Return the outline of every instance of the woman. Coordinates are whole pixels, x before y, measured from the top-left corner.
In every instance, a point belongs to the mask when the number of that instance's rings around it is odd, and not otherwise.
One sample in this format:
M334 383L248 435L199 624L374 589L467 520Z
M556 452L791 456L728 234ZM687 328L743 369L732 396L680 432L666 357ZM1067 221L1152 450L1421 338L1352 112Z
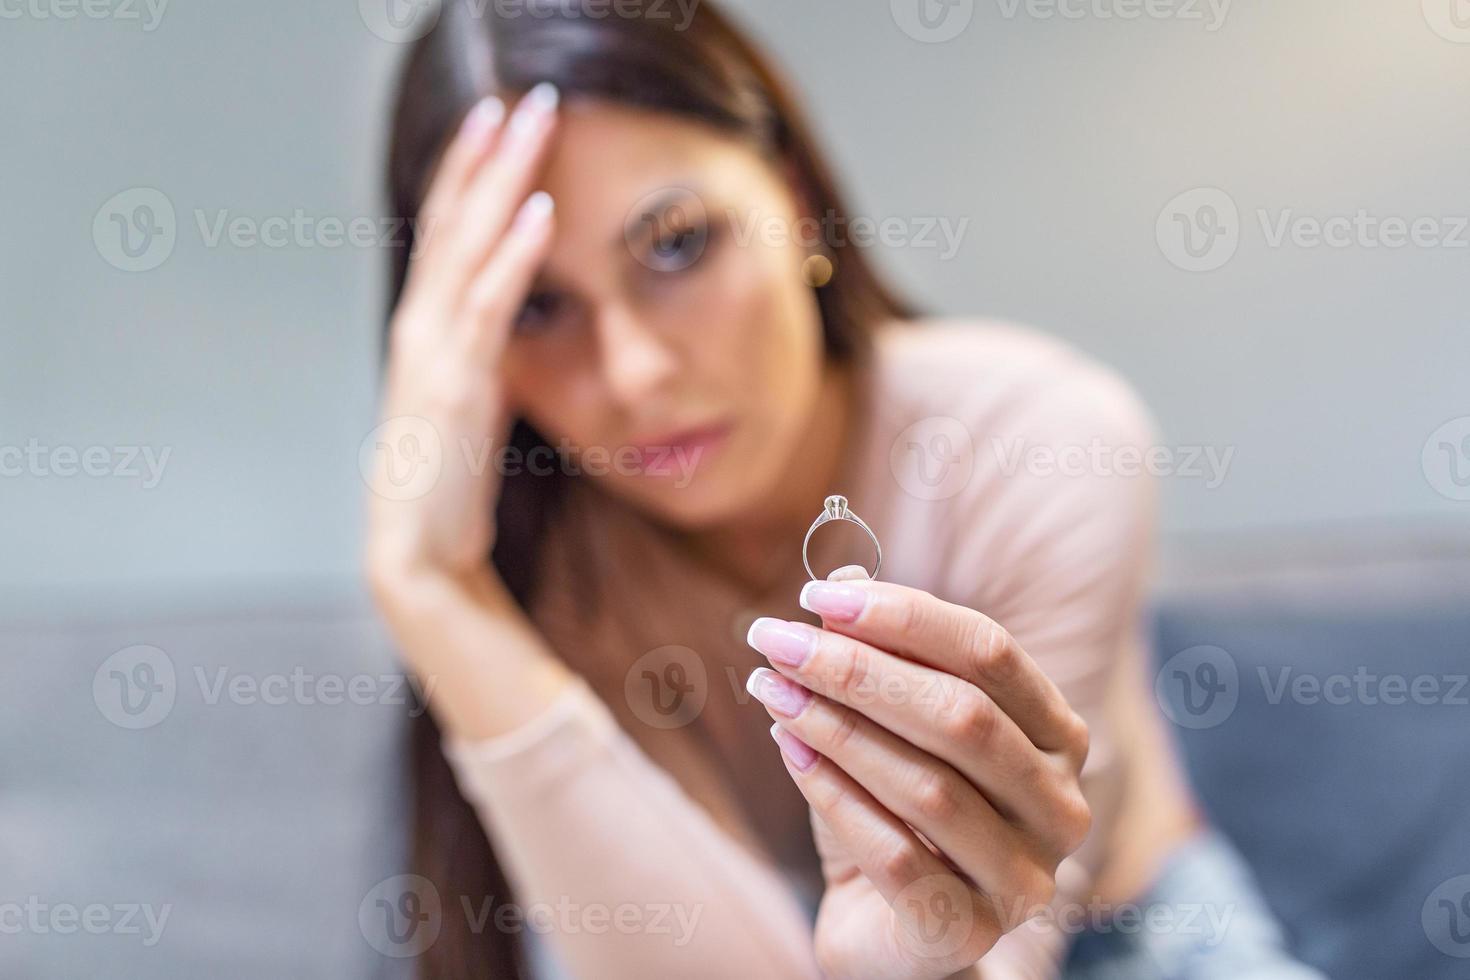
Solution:
M1122 383L1064 346L1016 329L978 324L918 324L837 228L849 216L785 87L734 27L704 2L685 19L653 1L582 12L451 3L411 55L399 89L389 167L394 204L418 232L397 257L381 445L390 448L371 508L366 563L375 594L411 666L435 695L417 744L416 870L432 881L445 913L418 964L422 976L735 977L1052 977L1086 919L1060 913L1149 900L1164 871L1209 846L1169 757L1133 651L1155 503L1147 481L1104 474L1051 475L1029 461L1032 448L1147 446L1148 418ZM824 528L812 538L813 565L840 571L803 589L802 536L831 493L845 493L885 546L880 581L866 577L866 539ZM534 924L468 914L495 906L563 911ZM1138 944L1094 956L1097 972L1140 953Z

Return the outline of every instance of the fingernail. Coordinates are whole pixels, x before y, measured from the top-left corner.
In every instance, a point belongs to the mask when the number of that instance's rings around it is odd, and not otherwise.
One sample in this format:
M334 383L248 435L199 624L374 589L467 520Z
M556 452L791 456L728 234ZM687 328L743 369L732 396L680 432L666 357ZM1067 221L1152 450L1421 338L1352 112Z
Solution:
M466 139L477 139L483 137L500 125L505 115L505 106L502 100L495 96L487 96L475 104L467 114L462 124L462 133Z
M559 91L555 85L549 82L542 82L533 87L523 98L517 109L509 130L512 135L522 135L535 125L546 115L555 109L559 102Z
M513 223L516 228L531 225L547 217L554 210L554 200L548 192L538 190L530 195L519 209Z
M799 599L800 606L827 619L842 622L852 622L860 615L867 601L867 592L860 587L829 581L809 581L803 586Z
M749 693L767 707L788 717L794 718L800 715L812 698L811 691L768 668L762 667L752 672L747 679L746 688Z
M808 659L815 644L816 635L814 630L805 624L789 622L768 617L759 617L750 627L747 637L747 643L773 661L798 667Z
M807 772L817 761L818 755L814 750L800 739L782 727L779 723L774 723L770 730L772 736L779 746L783 754L798 771Z

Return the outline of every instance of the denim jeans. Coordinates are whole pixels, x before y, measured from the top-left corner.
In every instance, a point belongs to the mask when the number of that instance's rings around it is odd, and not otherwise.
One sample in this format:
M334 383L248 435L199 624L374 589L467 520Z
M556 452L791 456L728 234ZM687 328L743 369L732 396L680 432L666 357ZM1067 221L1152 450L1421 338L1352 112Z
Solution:
M1324 980L1325 974L1296 960L1287 949L1283 930L1259 891L1249 867L1229 839L1209 828L1184 843L1169 855L1154 882L1129 913L1089 924L1076 938L1063 973L1063 980Z

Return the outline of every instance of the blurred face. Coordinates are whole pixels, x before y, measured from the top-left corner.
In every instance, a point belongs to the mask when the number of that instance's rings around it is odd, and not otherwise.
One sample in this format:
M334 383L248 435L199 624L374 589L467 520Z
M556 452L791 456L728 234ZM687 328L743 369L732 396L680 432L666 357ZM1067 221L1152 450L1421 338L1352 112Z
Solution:
M692 528L735 519L780 492L782 474L795 463L822 390L824 356L818 307L801 269L812 244L798 233L798 204L783 174L752 150L697 122L602 103L573 100L563 108L554 147L540 185L556 199L555 244L506 347L503 379L512 408L609 491L672 524Z

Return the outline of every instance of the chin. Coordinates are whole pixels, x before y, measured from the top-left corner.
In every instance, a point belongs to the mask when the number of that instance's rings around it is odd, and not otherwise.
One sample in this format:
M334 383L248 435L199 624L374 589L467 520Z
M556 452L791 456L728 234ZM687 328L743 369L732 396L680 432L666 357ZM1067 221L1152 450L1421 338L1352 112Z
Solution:
M722 488L702 488L692 484L682 488L660 488L644 498L643 506L654 513L664 522L684 530L695 531L709 529L728 522L740 514L744 509L740 501Z
M625 486L623 495L639 508L662 522L687 531L707 530L736 520L750 509L758 498L758 492L746 476L733 478L717 472L695 473L686 485L661 479L656 486L646 478L632 478L643 485Z

